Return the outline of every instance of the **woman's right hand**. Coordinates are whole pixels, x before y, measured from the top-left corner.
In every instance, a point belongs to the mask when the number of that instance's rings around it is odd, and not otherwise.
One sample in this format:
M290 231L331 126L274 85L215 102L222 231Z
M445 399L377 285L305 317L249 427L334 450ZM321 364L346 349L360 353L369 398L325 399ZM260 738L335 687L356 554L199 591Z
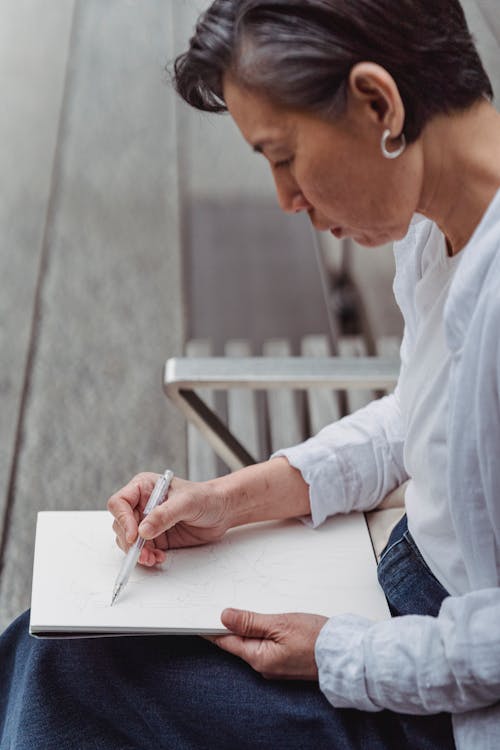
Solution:
M125 553L135 541L139 532L146 541L138 562L149 567L166 559L166 551L173 548L195 546L220 540L231 524L228 510L229 504L223 492L217 489L217 482L192 482L176 478L172 480L166 500L152 511L142 521L144 508L160 475L146 472L137 475L127 484L109 498L107 506L114 519L113 528L116 534L116 542Z

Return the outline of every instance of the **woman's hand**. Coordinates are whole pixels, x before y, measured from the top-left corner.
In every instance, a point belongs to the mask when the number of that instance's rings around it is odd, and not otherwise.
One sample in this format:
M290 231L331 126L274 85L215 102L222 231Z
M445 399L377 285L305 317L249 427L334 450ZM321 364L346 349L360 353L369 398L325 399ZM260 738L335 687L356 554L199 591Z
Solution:
M166 550L178 547L194 546L219 540L227 530L230 524L227 501L225 495L211 482L197 483L174 478L168 491L167 500L157 507L143 520L143 511L156 482L160 475L152 473L142 473L137 475L125 486L109 498L107 507L115 519L113 525L118 545L125 553L136 540L138 533L147 540L139 559L140 564L151 566L163 562L166 557Z
M318 680L318 672L314 652L316 640L322 627L328 618L319 615L301 614L266 615L241 610L225 609L221 617L222 622L232 633L228 635L209 637L209 639L223 649L245 660L254 669L269 679Z
M199 483L173 478L166 501L157 507L141 523L143 511L159 475L152 473L140 473L108 500L108 508L115 519L113 526L119 547L126 552L136 539L138 533L147 540L138 562L149 566L163 562L166 556L165 551L170 548L193 546L216 541L231 527L259 521L284 519L304 515L310 512L308 487L298 470L290 466L286 458L280 457L259 464L253 465L216 479Z

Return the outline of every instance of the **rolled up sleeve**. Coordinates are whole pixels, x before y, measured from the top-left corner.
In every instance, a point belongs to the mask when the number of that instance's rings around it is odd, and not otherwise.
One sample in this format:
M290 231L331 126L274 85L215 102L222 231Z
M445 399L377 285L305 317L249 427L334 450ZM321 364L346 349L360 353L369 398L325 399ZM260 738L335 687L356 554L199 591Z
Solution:
M285 456L293 467L299 470L309 486L312 522L314 526L319 526L329 515L369 510L374 507L392 490L408 479L403 460L404 433L397 392L372 403L354 413L326 427L313 437L297 446L277 451L272 457Z
M444 600L438 617L406 616L378 623L353 615L344 615L331 618L322 629L316 643L316 655L321 690L335 707L351 707L369 711L385 709L412 714L431 714L443 711L457 714L482 708L500 701L500 589L485 589L458 597L449 597Z

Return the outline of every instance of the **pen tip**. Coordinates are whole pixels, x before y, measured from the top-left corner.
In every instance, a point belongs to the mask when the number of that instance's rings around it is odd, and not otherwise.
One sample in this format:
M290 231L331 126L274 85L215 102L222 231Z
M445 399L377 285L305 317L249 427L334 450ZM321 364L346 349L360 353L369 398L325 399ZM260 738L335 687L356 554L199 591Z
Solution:
M112 594L112 597L110 606L113 606L121 590L122 586L120 585L119 585L115 587Z

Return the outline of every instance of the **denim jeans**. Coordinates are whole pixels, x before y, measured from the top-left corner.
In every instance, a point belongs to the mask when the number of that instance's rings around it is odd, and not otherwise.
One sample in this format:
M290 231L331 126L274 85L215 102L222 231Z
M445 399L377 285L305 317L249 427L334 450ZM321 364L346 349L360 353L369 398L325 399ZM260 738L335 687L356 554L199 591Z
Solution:
M248 665L201 638L177 636L123 637L68 640L37 640L28 635L29 614L23 614L0 636L0 750L246 750L364 749L369 750L450 750L454 748L450 715L414 716L383 711L374 713L332 708L314 682L266 681ZM427 568L407 531L404 519L396 528L380 562L379 574L394 616L410 613L436 614L446 593Z
M389 541L382 553L377 570L379 582L383 589L393 617L408 614L425 614L437 617L443 599L449 595L447 591L436 578L427 565L407 527L407 519L404 515L391 534Z

